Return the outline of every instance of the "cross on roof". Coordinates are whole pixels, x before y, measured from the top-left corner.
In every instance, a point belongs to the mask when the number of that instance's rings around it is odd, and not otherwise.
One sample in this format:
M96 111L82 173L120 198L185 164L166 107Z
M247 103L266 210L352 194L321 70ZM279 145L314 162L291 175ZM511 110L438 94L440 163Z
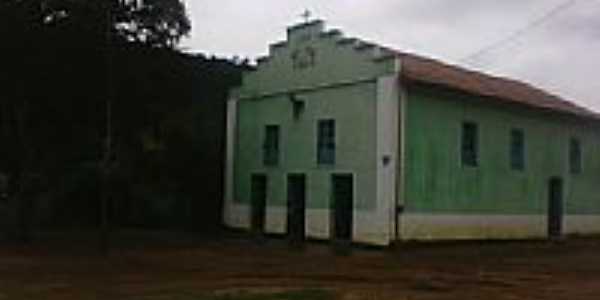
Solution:
M305 23L309 23L310 19L312 16L312 14L310 10L306 9L300 16L304 19Z

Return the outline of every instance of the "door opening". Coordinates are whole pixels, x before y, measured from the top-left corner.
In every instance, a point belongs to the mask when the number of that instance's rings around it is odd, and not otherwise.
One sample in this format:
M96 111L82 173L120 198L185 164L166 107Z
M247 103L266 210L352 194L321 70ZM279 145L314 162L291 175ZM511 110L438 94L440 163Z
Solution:
M336 174L332 176L332 206L333 212L332 233L332 237L335 242L339 242L344 244L348 244L352 241L354 196L353 175L351 174Z
M306 177L302 174L288 174L287 197L288 195L287 204L287 230L289 242L293 245L300 245L305 239L306 196Z
M559 177L554 177L550 179L548 189L548 236L552 239L559 238L562 236L563 214L563 180Z
M267 184L267 179L266 175L260 174L252 174L251 189L251 228L252 232L259 236L263 236L265 229L266 212Z

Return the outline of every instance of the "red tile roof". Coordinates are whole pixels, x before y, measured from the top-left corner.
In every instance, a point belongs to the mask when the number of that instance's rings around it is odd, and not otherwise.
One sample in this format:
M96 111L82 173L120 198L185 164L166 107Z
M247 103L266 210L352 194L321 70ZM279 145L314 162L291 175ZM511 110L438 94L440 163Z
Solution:
M396 51L396 56L401 59L401 76L405 80L443 86L455 89L501 101L524 105L534 108L564 113L590 119L600 120L600 114L594 112L578 105L523 82L500 77L497 77L451 65L432 59Z

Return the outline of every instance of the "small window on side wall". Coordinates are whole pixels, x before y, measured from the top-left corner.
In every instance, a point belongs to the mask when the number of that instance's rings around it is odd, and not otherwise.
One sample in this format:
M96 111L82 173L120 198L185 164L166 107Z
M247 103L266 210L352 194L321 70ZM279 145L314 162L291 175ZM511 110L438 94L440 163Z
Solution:
M479 134L478 125L473 122L463 122L462 126L461 141L461 158L463 166L474 167L478 167L479 151Z
M525 137L523 129L512 129L510 135L510 163L511 169L521 171L525 169Z
M582 146L580 140L576 138L571 138L569 145L569 167L571 174L581 174L583 167L582 150Z

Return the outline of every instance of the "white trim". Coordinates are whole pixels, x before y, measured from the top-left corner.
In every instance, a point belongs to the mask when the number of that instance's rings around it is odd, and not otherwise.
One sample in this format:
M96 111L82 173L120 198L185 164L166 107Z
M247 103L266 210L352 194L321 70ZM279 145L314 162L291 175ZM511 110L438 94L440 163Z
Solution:
M323 240L330 240L333 233L331 226L332 220L331 213L331 209L307 209L306 214L305 231L307 238L313 238Z
M418 214L410 213L403 215L402 221L402 240L450 240L473 239L513 239L536 238L547 238L547 215L470 215L448 214Z
M229 204L227 211L227 226L232 228L243 229L251 229L251 221L250 219L251 209L250 205L244 204Z
M563 217L563 232L566 234L578 234L583 235L596 234L600 234L600 215L567 215Z
M420 240L424 241L445 240L492 239L524 239L537 238L544 239L548 237L546 215L469 215L447 214L443 215L425 214L405 214L401 220L402 236L403 240ZM329 209L306 209L306 237L322 240L330 240L331 231L328 225L331 221L331 215ZM564 234L576 234L587 235L600 233L600 215L566 215L564 219ZM265 232L275 234L286 234L287 208L267 206ZM353 235L353 241L363 243L386 246L389 242L388 236L376 226L366 226ZM250 229L250 206L242 204L237 204L230 207L230 221L227 226L240 229ZM354 217L355 223L369 224L376 221L377 213L355 212Z
M452 240L469 239L511 239L548 238L548 218L547 214L533 215L469 215L447 214L405 214L402 219L402 236L404 240L441 240L448 239ZM593 234L600 234L600 215L563 215L563 234L567 235L574 234L586 235Z
M407 136L406 138L407 126L407 110L409 98L407 89L406 88L401 80L402 64L402 60L398 57L396 60L396 73L398 77L398 82L397 80L399 95L398 94L399 108L399 152L398 171L399 181L397 181L396 194L396 203L395 203L392 211L394 224L393 225L394 239L399 241L402 237L401 223L402 223L400 212L396 211L400 207L405 207L406 202L405 195L406 165L406 144Z
M282 207L280 206L271 206L267 205L266 211L265 228L265 233L278 234L287 234L287 205Z
M368 212L354 211L354 223L364 224L365 226L359 227L359 231L353 232L353 242L384 246L389 244L388 235L377 226L366 226L377 222L379 215L375 212ZM331 213L329 209L306 209L305 233L307 238L322 240L331 240L331 233L329 225L331 221ZM286 230L287 226L287 208L268 206L266 215L265 226L265 233L272 234L287 234ZM231 213L229 226L233 228L242 229L246 230L250 229L250 222L249 218L250 206L242 204L236 204L231 207Z
M379 224L374 226L385 232L386 240L390 240L394 237L395 211L397 192L397 170L398 158L399 114L398 101L399 97L398 78L396 73L378 78L377 85L377 98L376 105L377 109L376 156L376 164L377 178L376 182L377 186L376 192L377 206L376 210L380 219ZM388 160L387 164L383 164L386 157Z
M229 218L233 216L231 210L234 202L235 192L235 160L237 140L237 128L238 106L238 101L235 97L226 102L227 104L227 112L226 119L227 123L226 134L225 175L224 207L223 216L224 222L228 225L232 225L233 220Z

